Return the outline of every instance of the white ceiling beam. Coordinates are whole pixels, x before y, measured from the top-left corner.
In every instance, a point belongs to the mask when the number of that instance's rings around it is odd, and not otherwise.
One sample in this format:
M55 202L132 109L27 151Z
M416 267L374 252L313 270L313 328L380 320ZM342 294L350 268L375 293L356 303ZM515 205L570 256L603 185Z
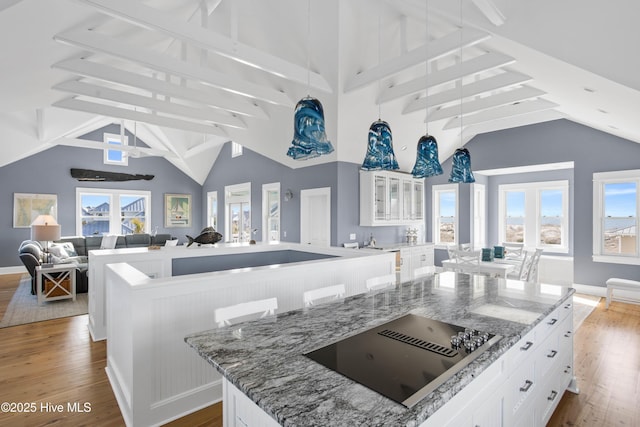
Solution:
M474 75L486 71L508 65L516 61L514 58L497 52L492 52L464 61L462 65L456 64L446 68L441 69L429 74L428 81L430 88L446 83L454 81L466 76ZM421 91L425 91L427 78L423 76L383 90L377 102L385 103Z
M157 125L172 128L204 134L209 134L229 138L225 130L215 125L208 125L155 115L107 105L72 98L68 98L54 103L53 106L56 107L96 114L104 116L143 122Z
M431 122L447 118L459 116L462 106L462 114L467 115L492 108L523 101L545 95L546 92L532 87L524 86L515 89L471 100L463 103L461 107L459 105L455 105L437 110L428 115L427 120Z
M60 138L50 142L60 145L103 150L106 148L104 142L88 140L77 138ZM130 153L138 151L139 152L149 156L159 156L169 158L178 158L178 156L169 151L143 147L136 147L128 145L122 145L117 148L118 150Z
M130 0L78 0L92 6L106 14L126 21L138 26L165 34L170 37L182 40L200 48L203 48L230 59L288 80L294 81L306 85L309 77L309 82L312 87L330 93L332 92L331 86L320 74L313 72L309 74L306 68L289 62L270 54L203 28L176 20L172 15Z
M506 20L505 16L501 11L495 4L493 0L471 0L475 5L492 24L496 26L502 26Z
M398 73L408 68L425 62L428 52L429 56L429 62L453 53L459 50L461 43L459 29L437 40L431 41L400 56L389 59L374 67L360 73L352 77L345 85L344 93L347 93L364 86ZM462 43L463 47L474 45L490 38L488 33L472 29L466 29L462 34L463 38Z
M53 64L52 68L68 71L85 77L89 77L142 89L158 94L207 105L234 113L266 119L267 115L263 109L251 102L243 98L232 97L224 93L213 93L209 87L200 85L196 88L190 88L153 78L121 70L108 66L81 59L74 59Z
M208 108L193 108L171 102L164 101L141 95L134 94L101 86L74 80L61 83L53 86L53 89L87 96L140 107L167 114L186 117L238 128L246 128L246 125L239 119L230 115L225 115L212 110Z
M466 84L462 87L462 95L464 98L478 95L522 84L532 80L532 77L521 73L509 71ZM406 106L402 113L406 114L425 109L427 106L434 107L459 100L460 96L460 88L453 88L444 91L429 95L427 99L423 97L413 100Z
M93 31L74 30L53 36L54 40L94 52L99 52L137 63L146 67L203 83L235 94L254 99L258 99L273 104L287 106L293 108L292 102L286 94L280 91L242 80L234 76L225 74L182 61L144 48L134 46Z
M467 133L478 134L513 128L565 118L567 118L566 114L560 112L554 109L548 109L520 115L507 117L466 127L464 131Z
M542 99L537 99L514 104L498 107L483 111L464 117L463 126L469 126L491 121L503 119L508 117L521 115L551 109L559 106L555 103ZM453 129L460 126L460 122L459 118L454 118L447 122L443 128L444 130Z

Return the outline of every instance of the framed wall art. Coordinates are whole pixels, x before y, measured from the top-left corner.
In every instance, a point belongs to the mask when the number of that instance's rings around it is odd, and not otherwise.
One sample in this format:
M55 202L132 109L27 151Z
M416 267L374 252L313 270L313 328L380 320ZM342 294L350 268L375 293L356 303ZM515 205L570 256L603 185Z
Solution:
M29 228L32 222L40 215L51 215L57 220L57 194L41 194L19 193L14 193L13 216L13 228Z
M165 194L165 227L191 227L191 194Z

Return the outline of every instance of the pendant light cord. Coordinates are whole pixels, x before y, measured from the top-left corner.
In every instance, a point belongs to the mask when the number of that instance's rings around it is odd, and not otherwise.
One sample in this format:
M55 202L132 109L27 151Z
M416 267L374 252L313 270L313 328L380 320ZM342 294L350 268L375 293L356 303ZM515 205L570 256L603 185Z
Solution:
M460 111L460 148L464 147L463 130L463 60L462 56L463 46L463 31L462 0L459 1L460 11L460 46L459 50L460 70L460 103L459 107Z
M381 63L381 9L382 1L380 0L378 3L378 67ZM381 76L378 80L378 110L379 116L378 120L381 121Z
M429 99L428 95L429 87L429 48L429 27L428 22L429 8L429 4L428 0L426 0L425 5L425 30L426 34L425 55L426 56L425 63L425 124L425 128L426 136L430 135L429 134L429 128L428 111L429 105L428 103Z
M311 17L310 10L311 0L308 0L307 5L307 44L306 49L307 47L307 97L310 97L310 41L310 32L311 20L310 15Z

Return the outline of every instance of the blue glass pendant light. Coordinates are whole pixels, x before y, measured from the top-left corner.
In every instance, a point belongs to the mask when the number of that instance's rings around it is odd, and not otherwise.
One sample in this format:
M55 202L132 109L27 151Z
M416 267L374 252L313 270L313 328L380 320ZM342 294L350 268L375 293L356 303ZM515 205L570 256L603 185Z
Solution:
M294 116L294 134L291 147L287 150L287 155L297 160L303 160L312 158L331 153L334 149L331 143L326 138L324 117L322 104L317 99L307 96L299 101L296 106Z
M369 130L367 151L361 169L366 170L395 170L400 169L393 150L392 141L392 134L388 122L379 119L372 123Z
M443 174L443 170L438 159L438 148L436 139L431 135L423 135L420 139L417 145L417 150L416 161L412 171L412 175L417 178L423 178L435 176Z
M452 160L452 168L449 180L450 183L471 183L476 182L471 168L471 160L469 152L466 148L460 148L455 151Z

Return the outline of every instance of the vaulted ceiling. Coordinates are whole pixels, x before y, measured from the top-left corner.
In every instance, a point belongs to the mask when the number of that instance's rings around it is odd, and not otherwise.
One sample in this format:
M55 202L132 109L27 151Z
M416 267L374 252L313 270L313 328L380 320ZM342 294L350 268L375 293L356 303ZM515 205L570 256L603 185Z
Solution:
M640 143L640 58L633 49L640 40L640 3L628 0L605 6L597 0L459 0L146 0L0 0L1 63L0 106L1 166L60 144L101 149L101 145L77 137L111 123L122 124L148 147L129 147L132 156L162 156L200 183L205 180L224 143L231 140L293 168L329 161L361 162L366 152L368 126L378 118L388 121L393 131L394 148L402 170L409 171L414 163L416 141L427 131L438 139L442 161L476 134L564 118ZM324 107L327 134L336 149L331 155L307 161L294 161L285 155L293 135L293 110L297 101L308 94L321 100Z

